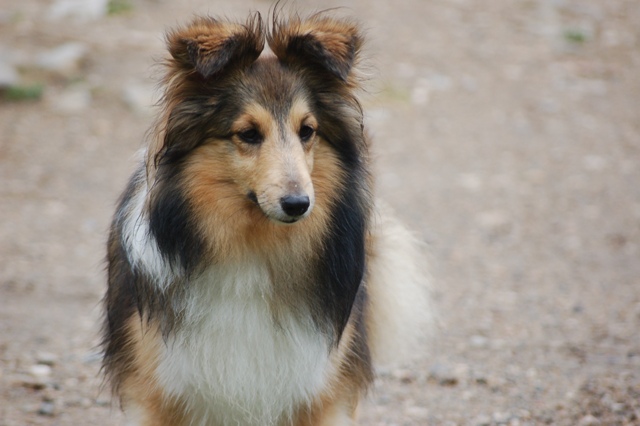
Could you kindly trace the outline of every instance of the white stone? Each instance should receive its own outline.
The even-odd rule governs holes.
[[[49,352],[39,352],[36,357],[36,360],[38,364],[46,365],[50,366],[54,365],[57,361],[58,357],[54,354]],[[57,206],[57,204],[62,204],[64,207],[64,204],[58,201],[59,202],[55,202]]]
[[[0,56],[0,87],[8,87],[13,86],[17,84],[19,80],[19,76],[17,72],[14,67]]]
[[[486,337],[479,335],[474,335],[470,337],[470,345],[476,348],[483,348],[488,346],[489,341]]]
[[[586,415],[578,422],[579,426],[591,426],[600,425],[601,421],[597,418],[591,415]]]
[[[74,18],[81,21],[87,21],[99,19],[107,14],[109,0],[58,0],[53,3],[48,12],[48,18],[51,20],[57,20],[67,18]]]
[[[36,65],[41,68],[46,70],[60,72],[67,72],[75,70],[79,66],[80,62],[84,57],[87,51],[87,47],[85,44],[78,42],[69,42],[56,47],[50,50],[40,53],[36,59]]]
[[[35,364],[30,367],[29,371],[31,375],[37,379],[41,379],[49,377],[51,374],[52,370],[50,366],[42,364]]]
[[[417,420],[417,419],[424,420],[428,418],[429,416],[429,411],[428,409],[424,407],[414,406],[410,406],[404,409],[405,413],[405,414],[412,419]]]

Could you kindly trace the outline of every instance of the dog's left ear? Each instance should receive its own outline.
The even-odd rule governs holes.
[[[358,56],[363,40],[358,27],[355,23],[348,21],[320,15],[316,15],[303,21],[296,17],[286,22],[274,17],[272,30],[268,37],[268,42],[271,49],[280,61],[289,64],[311,67],[319,67],[343,81],[347,82],[357,61]]]
[[[239,24],[221,21],[208,17],[198,17],[187,26],[171,32],[167,34],[167,43],[169,51],[175,62],[181,68],[188,71],[194,70],[205,78],[209,78],[227,69],[237,66],[248,66],[256,60],[264,48],[264,33],[260,14],[256,13],[251,15],[245,24]]]

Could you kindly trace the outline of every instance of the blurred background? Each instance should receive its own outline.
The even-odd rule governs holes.
[[[362,425],[640,425],[640,8],[636,0],[429,0],[385,1],[343,0],[289,3],[303,13],[343,5],[336,13],[357,17],[367,30],[370,77],[363,100],[374,145],[377,191],[430,248],[440,327],[428,349],[410,366],[383,370],[362,413]],[[100,392],[98,341],[99,303],[105,287],[104,248],[109,221],[119,194],[134,166],[134,157],[153,118],[155,61],[164,55],[163,30],[202,12],[242,19],[252,10],[268,13],[271,1],[51,0],[0,0],[0,425],[113,425],[123,420],[106,392]]]

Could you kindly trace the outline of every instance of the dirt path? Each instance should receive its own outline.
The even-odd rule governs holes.
[[[441,327],[426,352],[407,368],[385,370],[362,414],[362,425],[538,425],[640,425],[640,52],[640,10],[634,0],[420,1],[392,2],[346,1],[296,2],[302,11],[341,5],[368,27],[369,51],[375,70],[365,105],[376,149],[379,192],[430,247],[434,268],[436,304],[441,314]],[[97,18],[76,16],[81,8],[63,9],[64,1],[0,0],[0,66],[18,71],[19,98],[39,95],[35,82],[45,85],[39,101],[0,101],[0,425],[112,425],[122,421],[119,412],[110,408],[108,395],[99,393],[97,342],[100,298],[104,288],[103,245],[114,202],[134,165],[133,157],[151,120],[146,105],[151,95],[152,58],[162,56],[161,31],[200,12],[242,17],[249,10],[267,11],[271,2],[120,0],[113,14]]]

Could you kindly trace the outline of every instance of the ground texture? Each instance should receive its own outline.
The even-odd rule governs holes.
[[[364,102],[368,127],[374,139],[378,192],[430,248],[439,327],[427,350],[410,366],[383,370],[361,416],[363,425],[640,425],[640,9],[634,0],[585,1],[581,0],[430,0],[401,2],[346,0],[295,3],[302,12],[344,5],[337,13],[356,16],[368,30],[371,80]],[[118,195],[134,165],[133,158],[149,125],[155,60],[163,56],[162,30],[199,12],[242,17],[250,10],[269,11],[270,1],[202,1],[120,0],[86,11],[91,1],[0,0],[0,72],[0,85],[11,85],[0,102],[0,425],[113,425],[123,421],[106,392],[100,393],[98,342],[99,302],[105,287],[103,256],[107,227]]]

